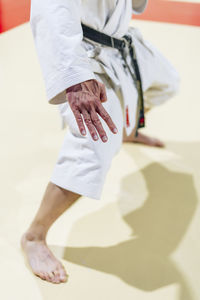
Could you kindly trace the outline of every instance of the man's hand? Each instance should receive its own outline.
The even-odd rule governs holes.
[[[110,116],[105,109],[101,103],[107,101],[105,86],[100,82],[96,80],[92,79],[75,85],[67,89],[66,92],[67,99],[76,119],[77,124],[82,135],[86,135],[85,126],[83,120],[84,119],[86,125],[94,141],[98,140],[97,131],[103,142],[106,142],[108,139],[105,131],[98,116],[98,113],[105,122],[106,122],[108,126],[113,133],[117,133],[117,129]]]

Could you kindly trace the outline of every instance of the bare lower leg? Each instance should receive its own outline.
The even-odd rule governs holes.
[[[66,272],[64,268],[61,263],[57,260],[53,254],[47,246],[46,242],[46,238],[48,231],[50,227],[60,215],[68,209],[80,196],[80,195],[64,189],[50,182],[48,184],[41,203],[39,208],[34,218],[27,231],[23,235],[21,239],[21,245],[27,257],[29,264],[32,269],[33,273],[43,279],[56,283],[63,282],[67,280]]]

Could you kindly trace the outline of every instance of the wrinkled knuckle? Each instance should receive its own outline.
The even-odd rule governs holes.
[[[100,126],[101,124],[101,120],[100,122],[99,118],[96,119],[96,124]]]
[[[110,120],[110,116],[108,114],[104,114],[104,119],[106,122]]]
[[[98,124],[100,123],[100,121],[97,117],[93,117],[92,119],[93,123]]]
[[[86,118],[85,121],[86,125],[91,125],[91,123],[92,123],[90,118]]]
[[[106,134],[107,133],[103,130],[101,130],[100,135],[102,137],[104,137]]]
[[[77,116],[77,118],[76,118],[79,123],[82,123],[82,119],[81,116]]]

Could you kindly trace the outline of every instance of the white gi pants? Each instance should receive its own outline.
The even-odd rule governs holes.
[[[106,74],[99,74],[95,73],[96,79],[104,83],[106,87],[107,96],[108,100],[102,104],[106,110],[110,115],[118,129],[118,133],[113,135],[104,120],[100,118],[109,140],[104,144],[99,137],[99,141],[93,141],[86,126],[87,135],[83,137],[80,133],[74,116],[68,102],[60,104],[60,113],[68,125],[65,137],[56,162],[50,181],[63,188],[87,197],[100,200],[107,173],[111,165],[112,159],[116,153],[120,150],[123,138],[123,101],[120,91],[114,90],[109,78]],[[138,50],[137,56],[143,84],[144,98],[146,108],[151,108],[156,105],[160,105],[176,93],[179,86],[179,77],[176,71],[169,61],[150,43],[145,41],[145,45],[138,40],[135,46]]]

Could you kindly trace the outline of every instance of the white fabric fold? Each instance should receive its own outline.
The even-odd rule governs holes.
[[[83,36],[80,22],[81,0],[32,0],[31,5],[31,12],[30,23],[40,64],[44,79],[47,97],[48,101],[52,104],[57,104],[66,101],[65,89],[73,85],[89,79],[94,79],[95,77],[90,67],[87,55],[81,44]]]
[[[124,101],[124,110],[128,107],[130,124],[128,127],[124,123],[128,135],[135,125],[135,114],[137,103],[137,93],[132,79],[129,73],[125,70],[123,61],[118,50],[89,43],[83,40],[83,34],[81,26],[81,21],[86,24],[109,35],[120,38],[127,33],[132,14],[131,12],[140,13],[146,8],[147,0],[62,0],[31,0],[31,15],[30,22],[36,48],[45,84],[48,103],[61,105],[67,101],[65,90],[69,87],[81,82],[91,79],[95,79],[95,73],[106,73],[110,78],[116,88],[121,88]]]

